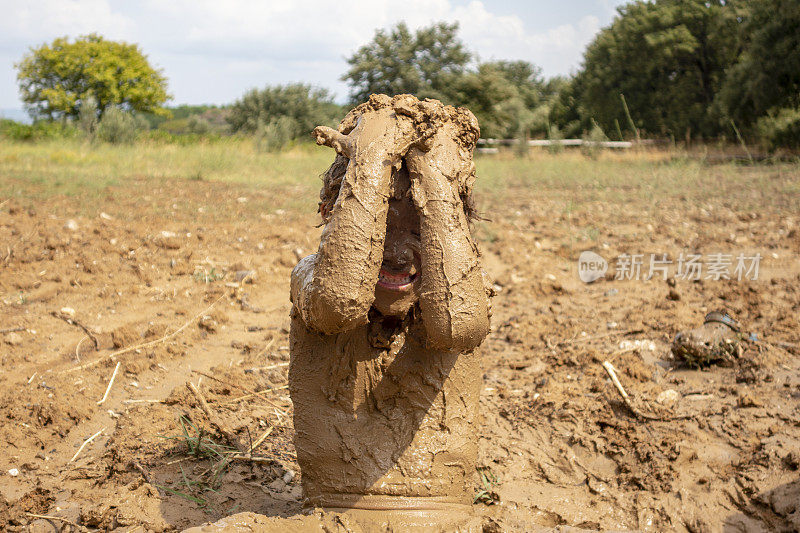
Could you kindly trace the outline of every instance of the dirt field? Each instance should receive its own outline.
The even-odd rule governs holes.
[[[541,155],[526,159],[479,157],[477,204],[489,220],[476,224],[486,267],[496,282],[492,332],[482,346],[485,370],[475,511],[483,516],[486,531],[519,531],[567,525],[587,529],[705,531],[800,530],[800,188],[800,165],[712,166],[650,154],[588,160],[577,154]],[[307,174],[286,179],[230,178],[240,170],[222,163],[207,172],[105,168],[102,154],[90,163],[68,153],[55,157],[9,147],[0,148],[0,491],[0,528],[11,531],[85,530],[156,531],[180,529],[244,511],[284,517],[301,512],[299,474],[293,451],[292,407],[287,395],[289,273],[300,257],[313,252],[319,235],[315,191],[328,154],[310,156],[313,173],[296,153],[280,156],[280,168]],[[614,280],[614,259],[621,254],[733,254],[762,255],[758,280]],[[701,324],[706,311],[727,308],[760,342],[748,342],[733,367],[681,368],[668,352],[675,333]],[[594,250],[612,263],[606,278],[587,285],[578,279],[577,258],[583,250]],[[600,364],[611,360],[637,408],[664,420],[640,420],[624,405]],[[225,461],[228,442],[217,426],[226,427],[260,459]],[[186,383],[195,383],[218,422],[213,426]],[[99,177],[93,186],[63,188],[94,169]]]

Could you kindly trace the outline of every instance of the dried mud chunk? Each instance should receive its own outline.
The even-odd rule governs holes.
[[[700,327],[686,332],[681,332],[676,335],[671,348],[673,355],[688,366],[693,367],[703,367],[715,364],[723,366],[730,366],[741,356],[740,335],[725,324],[715,323],[707,323]]]
[[[113,330],[111,335],[113,346],[118,349],[126,347],[135,343],[141,339],[139,335],[130,325],[123,325]]]
[[[737,405],[741,408],[748,408],[763,407],[763,402],[756,396],[751,393],[747,392],[738,398]]]
[[[169,329],[167,325],[162,323],[154,323],[150,324],[145,332],[145,338],[148,339],[159,338],[163,337],[167,334]]]
[[[6,334],[3,340],[7,344],[11,346],[16,346],[20,345],[23,341],[22,336],[15,332],[11,332]]]
[[[167,249],[176,250],[180,248],[182,243],[180,238],[173,232],[167,231],[163,231],[155,237],[154,241],[156,245],[162,248]]]

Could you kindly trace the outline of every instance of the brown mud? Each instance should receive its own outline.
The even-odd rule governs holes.
[[[509,187],[500,200],[485,190],[475,201],[493,219],[480,234],[483,263],[496,283],[492,330],[482,346],[484,371],[476,436],[480,472],[473,475],[474,511],[488,531],[524,531],[569,526],[591,529],[662,531],[790,531],[800,529],[800,372],[798,320],[800,277],[797,211],[779,198],[752,209],[751,191],[722,185],[697,205],[677,197],[601,203],[584,191]],[[299,258],[314,250],[320,237],[315,213],[276,212],[270,192],[214,183],[141,179],[110,186],[100,199],[55,197],[35,203],[13,200],[0,207],[0,331],[0,346],[0,523],[6,531],[179,530],[245,511],[258,513],[265,522],[301,513],[302,502],[287,381],[289,350],[289,275]],[[764,255],[759,281],[646,282],[603,279],[586,286],[577,278],[575,264],[581,250],[593,248],[607,258],[654,249],[676,255],[688,247],[703,253],[744,250]],[[707,311],[727,307],[746,331],[757,332],[764,344],[749,347],[731,367],[675,368],[669,347],[676,333],[699,326]],[[210,424],[185,382],[194,382],[217,415],[247,447],[269,433],[252,453],[269,461],[236,460],[214,480],[212,451],[191,452],[181,426],[181,416],[191,437],[202,431],[204,442],[227,443],[223,434]],[[642,412],[689,417],[648,422],[635,417],[620,400],[600,365],[612,361],[624,386]],[[131,342],[151,344],[114,357],[122,363],[106,402],[99,406],[116,364],[107,356]],[[594,244],[575,237],[590,225],[603,230]],[[81,327],[62,319],[63,309],[98,338],[99,351]],[[346,519],[328,516],[331,530],[346,530]],[[257,274],[239,286],[235,273],[248,270]],[[586,207],[580,213],[565,208],[571,201]],[[73,460],[80,445],[102,430]]]

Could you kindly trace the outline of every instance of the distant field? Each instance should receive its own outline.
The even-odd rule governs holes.
[[[96,196],[108,186],[122,186],[130,179],[158,182],[166,180],[209,181],[235,184],[274,191],[276,207],[289,208],[314,206],[320,175],[333,159],[330,149],[304,144],[283,152],[273,153],[259,151],[249,140],[230,140],[184,146],[140,143],[129,147],[68,141],[32,143],[0,143],[0,195],[31,199],[60,195]],[[663,195],[679,195],[688,201],[730,197],[743,207],[758,207],[764,200],[791,208],[798,206],[800,165],[787,163],[751,167],[732,164],[706,165],[679,152],[649,151],[604,152],[591,159],[577,150],[555,154],[535,149],[528,157],[516,157],[510,153],[476,156],[478,175],[475,192],[487,203],[483,207],[502,206],[507,190],[519,187],[538,189],[573,203],[583,200],[621,202],[635,198],[655,203]],[[749,195],[741,195],[744,189],[752,191]]]

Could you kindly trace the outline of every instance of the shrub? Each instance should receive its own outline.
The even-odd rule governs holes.
[[[582,137],[584,142],[581,146],[581,150],[587,157],[596,158],[602,148],[599,143],[607,141],[608,138],[600,126],[593,119],[592,122],[593,126],[591,130]]]
[[[71,138],[78,135],[78,130],[71,123],[43,121],[39,121],[32,124],[26,124],[7,119],[0,119],[0,136],[9,140],[20,141],[35,141],[49,139],[56,139]]]
[[[188,118],[188,122],[187,126],[189,133],[204,135],[210,133],[211,126],[209,122],[202,117],[198,115],[193,115]]]
[[[100,140],[114,144],[119,144],[130,143],[134,141],[139,133],[147,128],[147,121],[142,117],[137,117],[116,107],[113,107],[106,110],[101,119],[97,127],[97,135]]]
[[[297,121],[287,116],[281,116],[266,123],[259,122],[255,135],[257,147],[262,150],[269,151],[277,151],[283,148],[291,141],[299,136],[301,128]]]
[[[785,108],[779,110],[777,113],[760,118],[757,123],[757,130],[762,141],[771,152],[779,148],[784,148],[796,150],[800,149],[800,109]]]
[[[85,136],[91,140],[95,135],[98,123],[97,117],[98,111],[96,100],[90,96],[82,101],[79,110],[78,124]]]
[[[548,139],[551,141],[560,141],[564,139],[564,135],[558,127],[557,125],[553,124],[548,126]],[[559,143],[550,144],[548,147],[549,152],[555,154],[562,152],[564,148],[563,144]]]
[[[267,87],[262,90],[252,89],[232,105],[226,119],[233,133],[264,134],[260,130],[274,123],[271,129],[275,130],[289,125],[285,119],[280,126],[277,122],[283,117],[290,119],[296,124],[295,136],[309,133],[318,125],[335,126],[343,110],[334,102],[331,94],[326,90],[303,84],[291,84]]]

